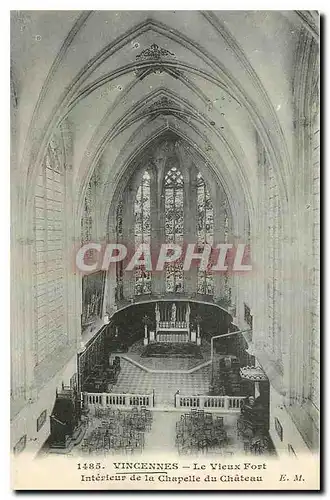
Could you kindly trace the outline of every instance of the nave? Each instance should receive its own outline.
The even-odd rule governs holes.
[[[239,415],[216,416],[202,410],[192,410],[188,412],[172,411],[158,411],[150,412],[146,409],[133,408],[129,411],[96,409],[94,415],[89,418],[85,436],[81,443],[71,450],[69,456],[98,457],[129,455],[138,456],[142,454],[146,460],[148,455],[158,454],[176,456],[202,456],[230,458],[235,455],[274,455],[274,449],[269,437],[258,435],[252,439],[249,430],[243,432],[240,426],[241,419]]]
[[[154,419],[145,441],[155,432],[175,449],[177,414],[199,411],[223,418],[227,434],[237,427],[234,421],[243,411],[247,430],[259,414],[280,458],[319,454],[320,366],[320,193],[319,14],[315,11],[11,11],[11,255],[11,449],[15,456],[25,451],[35,457],[44,446],[52,453],[67,453],[76,448],[85,434],[84,417],[91,419],[95,411],[151,412]],[[161,434],[161,411],[176,421]],[[196,423],[187,417],[179,430],[184,437]],[[123,430],[130,418],[121,417]]]

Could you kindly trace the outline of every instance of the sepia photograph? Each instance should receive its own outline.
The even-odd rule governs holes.
[[[10,254],[10,449],[12,490],[320,490],[320,12],[298,10],[11,10],[10,15]]]

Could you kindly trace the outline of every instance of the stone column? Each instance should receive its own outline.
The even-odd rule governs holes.
[[[293,238],[292,238],[291,285],[292,290],[291,297],[292,302],[291,315],[291,356],[293,360],[291,371],[291,394],[295,403],[303,403],[310,395],[310,384],[311,380],[310,367],[311,363],[310,350],[311,327],[310,300],[310,289],[312,282],[311,277],[314,264],[310,249],[313,237],[312,233],[313,223],[311,218],[312,212],[312,203],[311,182],[309,170],[311,169],[310,134],[310,123],[306,121],[305,117],[296,125],[298,130],[297,137],[297,164],[301,165],[301,175],[295,180],[293,198],[293,211],[295,215],[292,219]]]
[[[291,402],[290,388],[292,381],[291,373],[292,367],[291,351],[290,353],[292,339],[291,328],[291,293],[292,288],[291,277],[291,266],[292,252],[290,232],[291,220],[286,218],[282,220],[284,224],[283,229],[282,256],[283,279],[282,288],[283,293],[282,296],[282,343],[283,380],[283,384],[285,391],[285,402],[288,406]],[[288,213],[290,213],[291,209],[288,209]]]
[[[25,242],[20,230],[24,225],[21,220],[23,210],[20,204],[23,193],[23,184],[18,187],[19,180],[21,181],[18,169],[17,154],[17,142],[18,134],[16,133],[17,121],[17,105],[11,107],[11,124],[13,132],[11,139],[11,182],[10,186],[11,206],[11,220],[16,222],[12,225],[10,233],[10,243],[11,247],[10,264],[11,287],[10,288],[10,328],[11,362],[11,403],[13,403],[12,410],[15,408],[15,402],[19,400],[24,401],[25,395],[25,382],[24,335],[25,326],[24,315],[24,287],[23,274],[25,263],[23,259],[23,246]]]
[[[29,236],[22,239],[21,256],[21,262],[23,266],[21,278],[19,282],[22,287],[23,314],[22,323],[18,325],[19,332],[18,341],[19,352],[23,354],[18,363],[20,367],[19,373],[24,366],[24,377],[25,395],[26,399],[30,399],[34,400],[37,396],[35,386],[34,367],[35,369],[35,349],[36,347],[34,339],[35,334],[34,315],[33,271],[33,255],[34,241],[32,237],[32,232],[29,231]]]
[[[238,327],[244,329],[246,325],[244,317],[244,304],[245,302],[251,306],[252,300],[252,275],[250,271],[247,271],[240,274],[234,271],[232,278],[233,288],[233,304],[236,304],[236,316]],[[236,236],[235,250],[236,252],[239,244],[244,245],[244,253],[246,250],[246,246],[251,244],[250,225],[248,208],[244,199],[239,206],[240,212],[237,217],[236,228],[237,233]]]
[[[65,320],[64,329],[67,333],[68,339],[68,344],[80,347],[81,337],[81,308],[82,304],[81,283],[81,273],[76,265],[76,253],[81,245],[81,219],[76,216],[76,201],[77,199],[73,184],[73,138],[68,121],[64,120],[60,127],[61,141],[58,136],[59,143],[62,144],[61,153],[62,166],[63,170],[64,188],[63,225],[63,257],[66,268],[64,268],[64,316]]]
[[[73,344],[76,343],[78,350],[81,345],[81,336],[82,332],[81,327],[82,303],[82,285],[83,273],[75,267],[67,270],[67,285],[66,289],[68,294],[66,300],[67,300],[68,322],[68,327],[71,331],[68,331],[69,343]],[[76,236],[71,236],[70,243],[73,249],[72,253],[76,253],[81,245],[81,236],[78,232],[79,224],[77,223],[78,228],[76,228]]]
[[[254,282],[255,284],[253,292],[253,301],[252,305],[254,314],[253,317],[253,343],[261,350],[267,350],[268,338],[268,320],[267,297],[267,253],[268,249],[267,244],[267,209],[268,205],[267,198],[267,185],[266,181],[267,171],[267,167],[264,149],[261,142],[258,141],[259,150],[258,161],[259,166],[257,202],[257,207],[256,216],[252,228],[252,267],[255,278]]]
[[[28,286],[32,282],[27,282],[27,275],[33,276],[26,268],[31,267],[31,254],[32,240],[25,238],[17,238],[15,242],[12,239],[11,253],[12,271],[11,275],[12,279],[11,296],[12,294],[11,321],[11,396],[13,401],[22,400],[31,397],[31,392],[33,387],[34,373],[34,346],[33,337],[34,333],[33,324],[33,294]]]
[[[226,243],[225,238],[225,226],[226,200],[225,195],[222,189],[221,190],[217,185],[216,190],[216,203],[213,204],[214,208],[214,246]],[[225,273],[222,271],[214,271],[214,300],[217,302],[225,297]]]
[[[64,171],[65,187],[64,216],[63,225],[64,230],[63,241],[63,251],[64,263],[67,267],[64,270],[64,297],[66,325],[63,327],[66,329],[68,337],[68,344],[80,347],[81,337],[81,310],[82,300],[81,285],[82,277],[81,272],[77,269],[75,260],[76,254],[81,245],[81,226],[80,221],[76,220],[74,206],[74,196],[72,182],[72,171],[69,163]]]
[[[311,349],[312,337],[311,299],[310,295],[316,266],[311,250],[313,235],[313,219],[312,215],[313,205],[313,164],[319,158],[313,158],[314,147],[312,143],[315,131],[313,127],[313,95],[318,102],[317,94],[318,66],[318,46],[309,33],[301,33],[296,52],[296,68],[293,82],[294,96],[294,172],[299,168],[299,175],[292,176],[288,183],[290,190],[289,194],[291,222],[290,226],[291,260],[289,270],[291,279],[289,284],[290,288],[286,286],[286,302],[291,314],[288,319],[288,330],[290,338],[290,353],[289,358],[291,362],[288,368],[289,374],[286,378],[289,383],[291,404],[297,403],[301,405],[311,396],[311,383],[313,379],[311,370],[312,360],[312,353]]]
[[[229,214],[229,222],[230,232],[229,243],[232,243],[235,253],[235,257],[236,257],[238,245],[239,244],[245,243],[244,232],[244,220],[245,216],[244,209],[244,204],[240,205],[242,206],[237,207],[238,212],[235,213],[235,220],[233,213]],[[241,318],[242,318],[243,302],[242,298],[240,280],[245,277],[239,275],[236,270],[229,273],[229,284],[231,292],[231,313],[235,318],[238,325]]]
[[[116,263],[111,263],[106,273],[106,309],[110,314],[114,311],[116,303],[117,274]],[[116,215],[108,219],[108,226],[107,235],[108,233],[107,243],[113,243],[113,244],[117,241],[116,236]]]

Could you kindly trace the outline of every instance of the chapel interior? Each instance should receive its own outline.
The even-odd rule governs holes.
[[[156,452],[165,450],[183,455],[202,453],[220,457],[241,454],[286,456],[316,453],[319,446],[320,371],[319,316],[319,147],[319,18],[316,11],[13,11],[11,17],[11,444],[14,455],[29,451],[35,458],[51,454],[86,455]],[[186,270],[183,256],[157,270],[155,264],[162,244],[195,245],[193,264]],[[230,252],[226,256],[227,270],[214,272],[217,244],[244,245],[243,270],[234,272]],[[123,245],[129,250],[125,258],[102,269],[97,260],[107,244]],[[131,256],[141,244],[151,247],[151,270],[143,259],[130,269]],[[77,251],[86,245],[84,273],[76,263]],[[200,264],[205,245],[211,246],[210,259],[204,269]]]

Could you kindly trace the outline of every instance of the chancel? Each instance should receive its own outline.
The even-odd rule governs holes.
[[[80,456],[170,452],[185,456],[210,454],[214,463],[238,455],[304,456],[319,451],[319,243],[319,47],[318,14],[314,11],[155,11],[11,11],[11,206],[12,210],[11,377],[11,446],[16,455],[21,449],[33,456],[58,453]],[[36,422],[41,413],[48,416],[42,427]]]

